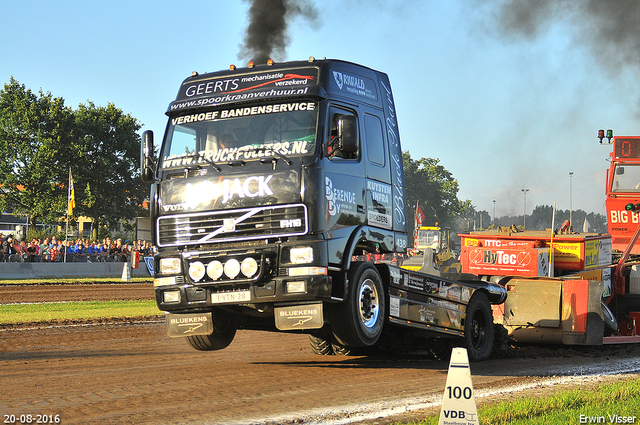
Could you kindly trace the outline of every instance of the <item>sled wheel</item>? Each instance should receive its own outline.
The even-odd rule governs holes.
[[[495,331],[491,306],[486,295],[480,291],[475,291],[470,300],[467,306],[465,325],[465,333],[464,338],[469,360],[472,361],[481,361],[489,358],[492,351]]]

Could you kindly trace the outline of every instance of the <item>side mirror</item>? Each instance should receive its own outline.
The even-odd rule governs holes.
[[[153,158],[154,152],[153,132],[150,130],[148,130],[143,133],[142,137],[141,150],[141,178],[143,182],[148,183],[154,181],[155,169],[155,163]]]
[[[357,129],[355,116],[345,114],[340,117],[338,123],[338,136],[340,143],[340,150],[344,153],[357,153],[358,148],[357,133]]]

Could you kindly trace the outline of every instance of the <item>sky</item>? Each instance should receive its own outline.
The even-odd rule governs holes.
[[[286,25],[287,47],[274,52],[273,60],[304,60],[311,56],[353,61],[389,74],[396,104],[402,146],[415,160],[424,157],[437,158],[459,183],[459,198],[497,216],[530,214],[536,205],[556,205],[558,209],[604,213],[604,182],[611,146],[598,144],[597,130],[613,129],[615,135],[640,136],[640,2],[633,0],[598,1],[546,0],[341,0],[289,0],[305,12],[291,15]],[[216,0],[189,2],[138,0],[86,1],[8,0],[3,3],[3,23],[0,27],[0,83],[7,84],[12,77],[33,91],[64,98],[70,108],[89,101],[101,107],[111,103],[140,121],[143,130],[153,130],[159,141],[168,121],[164,112],[177,93],[180,83],[194,71],[202,74],[248,63],[244,46],[250,2],[241,0]]]

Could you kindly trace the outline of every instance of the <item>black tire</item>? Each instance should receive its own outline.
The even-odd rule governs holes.
[[[344,356],[356,356],[365,354],[362,347],[352,347],[344,345],[340,343],[333,339],[332,346],[332,351],[335,355]]]
[[[313,353],[319,355],[333,355],[334,353],[331,341],[331,337],[324,337],[312,335],[309,335],[309,342]]]
[[[204,351],[212,351],[224,349],[233,341],[236,333],[236,325],[228,318],[218,316],[214,316],[214,329],[211,335],[198,335],[188,336],[187,340],[190,345],[197,350]]]
[[[354,262],[348,273],[349,287],[346,302],[334,306],[331,323],[333,333],[336,340],[339,344],[349,347],[364,347],[374,345],[382,334],[386,311],[386,300],[381,278],[377,270],[372,264],[364,262]]]
[[[611,311],[605,303],[601,301],[601,306],[604,323],[604,336],[609,336],[618,332],[618,323],[615,317]]]
[[[491,306],[486,295],[477,289],[472,296],[467,306],[465,324],[464,346],[467,350],[469,361],[480,361],[488,359],[492,352],[495,333]]]
[[[510,338],[507,329],[503,325],[499,324],[494,324],[494,341],[492,351],[492,358],[500,358],[504,357],[508,354],[510,346],[509,345]]]
[[[435,338],[427,339],[428,351],[434,359],[439,360],[446,361],[450,359],[452,350],[452,345],[448,340],[444,339]]]

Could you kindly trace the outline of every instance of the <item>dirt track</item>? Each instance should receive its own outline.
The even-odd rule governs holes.
[[[166,337],[163,322],[122,323],[81,326],[45,326],[28,329],[6,328],[0,331],[0,415],[60,415],[62,424],[109,423],[146,424],[263,423],[268,420],[279,423],[307,423],[315,416],[320,421],[328,420],[332,411],[338,416],[353,415],[342,406],[389,403],[399,399],[436,400],[443,392],[448,364],[417,355],[407,355],[395,358],[323,357],[311,354],[306,336],[245,331],[240,331],[231,346],[219,352],[205,353],[194,350],[183,340],[174,340]],[[640,360],[640,349],[633,346],[575,350],[521,349],[512,353],[520,358],[493,360],[471,365],[476,393],[492,388],[540,381],[544,377],[568,371],[579,374],[580,366],[587,368],[623,359],[633,362]],[[122,294],[122,287],[113,286],[113,295]],[[41,293],[35,297],[46,298],[51,294]],[[97,289],[103,297],[108,289]],[[388,423],[389,418],[374,423]],[[420,417],[420,412],[408,415]]]
[[[153,287],[152,283],[102,283],[100,284],[84,284],[80,285],[70,284],[44,285],[12,285],[0,286],[0,304],[19,303],[54,302],[61,301],[85,301],[128,300],[153,299]]]

